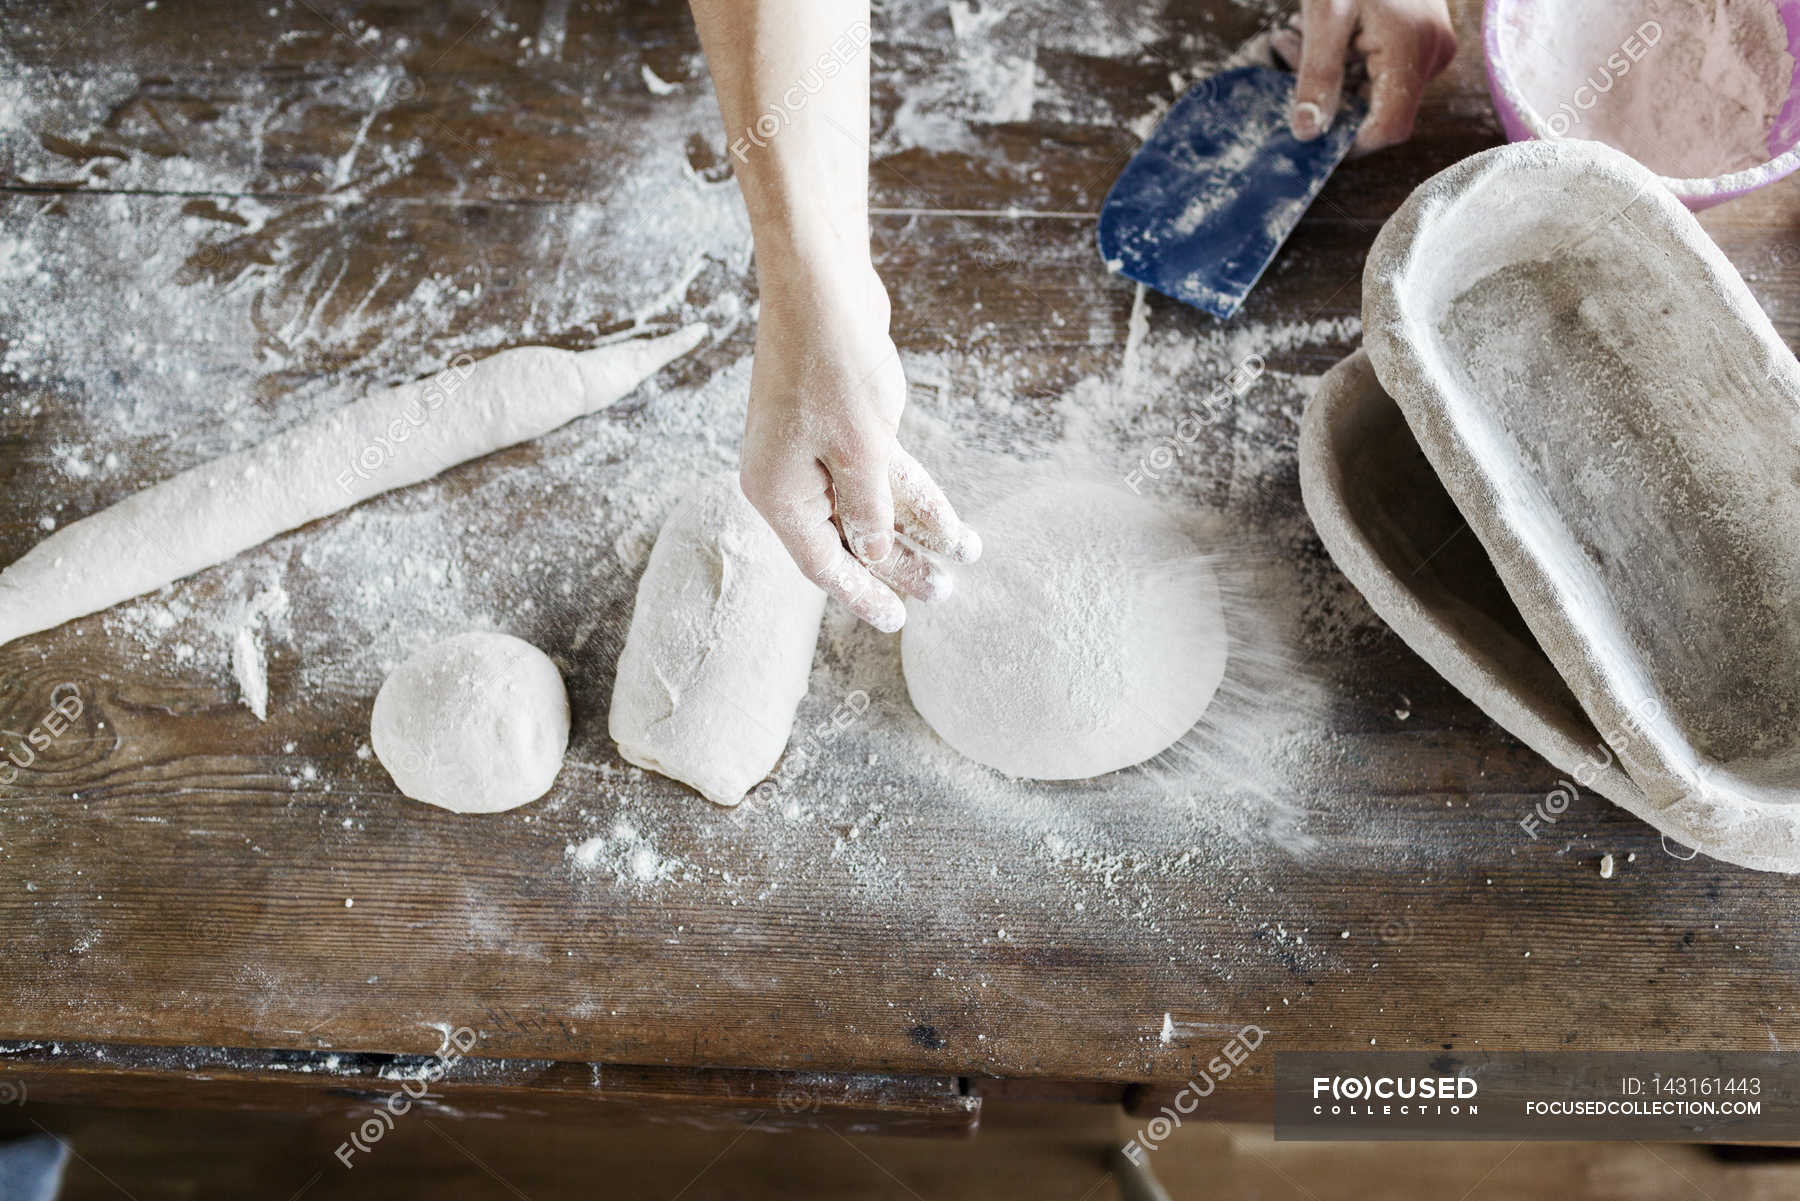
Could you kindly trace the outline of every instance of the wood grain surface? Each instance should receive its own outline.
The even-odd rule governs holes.
[[[1162,353],[1206,347],[1179,389],[1205,389],[1231,369],[1231,346],[1262,355],[1270,377],[1165,495],[1227,516],[1292,601],[1292,675],[1308,685],[1296,731],[1306,765],[1259,799],[1208,766],[1003,791],[951,766],[906,704],[894,653],[834,617],[801,729],[823,722],[850,688],[870,693],[870,714],[776,799],[733,814],[620,766],[603,730],[637,560],[603,549],[646,533],[690,466],[649,412],[718,378],[750,350],[754,285],[727,175],[729,159],[685,6],[675,3],[96,2],[7,3],[0,33],[0,246],[12,260],[0,323],[0,562],[17,557],[53,526],[304,416],[335,386],[404,378],[517,341],[571,345],[702,316],[722,337],[654,383],[646,402],[297,532],[148,601],[0,648],[0,729],[16,748],[68,682],[85,702],[73,727],[0,791],[0,1029],[41,1076],[101,1045],[427,1053],[444,1023],[477,1030],[475,1056],[579,1063],[1115,1081],[1183,1081],[1250,1022],[1268,1037],[1221,1095],[1245,1098],[1266,1085],[1273,1049],[1787,1047],[1800,1040],[1800,892],[1791,881],[1694,858],[1590,793],[1532,837],[1519,822],[1560,783],[1551,768],[1487,721],[1373,619],[1306,530],[1291,453],[1305,388],[1355,344],[1362,259],[1384,216],[1430,173],[1499,139],[1484,94],[1473,4],[1459,4],[1463,51],[1405,147],[1342,168],[1232,328],[1153,296],[1143,310]],[[1022,48],[1037,95],[1028,120],[918,111],[918,97],[971,64],[946,9],[921,2],[877,10],[874,239],[921,413],[983,453],[1026,456],[1080,417],[1081,381],[1122,371],[1135,293],[1097,260],[1092,220],[1146,113],[1276,15],[1279,5],[1145,1],[1059,5],[979,44]],[[324,548],[425,517],[467,525],[447,583],[387,564],[398,597],[443,588],[555,655],[569,676],[577,723],[569,767],[545,802],[501,816],[457,816],[404,800],[362,748],[375,687],[412,638],[457,632],[398,616],[371,636],[346,599],[369,583]],[[1704,220],[1790,342],[1800,330],[1800,185],[1786,183],[1710,212]],[[242,603],[246,569],[284,582],[288,634],[269,640],[269,721],[244,709],[218,646],[175,647],[211,608]],[[663,448],[671,467],[628,530],[617,497]],[[615,429],[636,449],[595,451],[578,487],[541,474]],[[570,851],[597,837],[626,867],[585,872]],[[162,640],[155,611],[173,604],[184,624]],[[1128,438],[1107,445],[1113,470],[1131,466]],[[587,531],[561,552],[541,530]],[[664,227],[689,220],[701,255]],[[951,131],[916,145],[923,119]]]

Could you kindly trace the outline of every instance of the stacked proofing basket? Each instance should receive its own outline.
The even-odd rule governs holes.
[[[1473,156],[1422,185],[1384,229],[1373,247],[1364,276],[1365,346],[1323,379],[1302,425],[1301,476],[1306,505],[1329,552],[1382,618],[1454,685],[1576,784],[1592,788],[1678,840],[1721,859],[1764,870],[1800,871],[1800,614],[1792,603],[1800,560],[1800,369],[1735,271],[1659,177],[1628,156],[1595,142],[1524,141]]]

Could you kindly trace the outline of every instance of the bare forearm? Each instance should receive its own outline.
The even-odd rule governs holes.
[[[748,206],[759,257],[767,269],[771,256],[834,257],[853,252],[867,261],[867,142],[869,119],[869,7],[865,0],[690,0],[722,110],[733,167]]]
[[[744,493],[775,530],[805,576],[881,630],[896,631],[906,619],[902,595],[934,600],[949,593],[950,579],[924,551],[968,563],[980,553],[979,540],[961,522],[929,474],[898,445],[897,431],[906,396],[904,369],[889,332],[889,299],[871,263],[868,220],[869,0],[691,0],[722,109],[733,167],[749,210],[756,245],[759,321],[739,471]]]

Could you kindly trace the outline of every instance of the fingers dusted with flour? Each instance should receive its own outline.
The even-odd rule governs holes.
[[[1346,57],[1352,47],[1366,62],[1370,83],[1370,110],[1355,141],[1355,153],[1365,153],[1404,141],[1410,136],[1426,85],[1452,62],[1457,46],[1445,0],[1303,0],[1299,21],[1298,74],[1290,123],[1294,135],[1306,141],[1326,133],[1338,114],[1344,87]],[[1275,52],[1289,58],[1294,53],[1290,31],[1275,34]]]
[[[980,538],[959,520],[941,490],[912,456],[894,444],[889,450],[885,512],[859,518],[853,508],[847,514],[842,491],[844,477],[823,461],[806,464],[789,459],[772,467],[747,453],[763,442],[753,422],[740,479],[746,498],[765,516],[805,576],[851,609],[859,618],[888,633],[900,628],[905,621],[904,595],[932,602],[950,595],[953,577],[930,556],[936,554],[957,562],[973,562],[980,554]],[[884,540],[869,536],[872,521],[887,520]],[[777,439],[777,444],[792,450],[802,439]],[[849,549],[853,536],[864,547],[862,555]]]
[[[1357,19],[1357,0],[1303,0],[1301,16],[1300,65],[1296,82],[1294,106],[1290,121],[1293,134],[1303,141],[1315,139],[1330,129],[1340,107],[1345,71],[1345,59]]]
[[[976,561],[981,554],[981,541],[976,532],[961,522],[944,493],[917,460],[902,448],[896,447],[889,466],[889,475],[895,507],[897,528],[921,548],[956,562],[969,563]]]
[[[898,592],[929,602],[941,600],[949,596],[953,588],[953,576],[933,563],[929,558],[908,546],[896,543],[886,558],[868,565],[872,574]]]
[[[1371,79],[1370,110],[1356,141],[1354,151],[1364,153],[1401,142],[1410,137],[1426,85],[1451,64],[1458,46],[1443,0],[1385,0],[1365,13],[1355,46],[1366,58]]]
[[[739,480],[745,496],[770,525],[802,573],[821,589],[847,606],[860,619],[888,633],[903,626],[906,612],[900,597],[845,548],[834,514],[829,475],[820,463],[769,467],[750,458],[751,442],[748,436]]]
[[[826,523],[803,530],[798,538],[790,538],[777,526],[777,530],[802,573],[830,595],[842,602],[860,619],[886,633],[897,632],[905,623],[905,605],[892,588],[877,578],[868,567],[844,549],[838,539],[835,525]]]

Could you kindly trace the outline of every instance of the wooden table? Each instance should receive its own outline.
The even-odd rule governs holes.
[[[893,651],[834,616],[800,728],[816,729],[855,688],[870,693],[869,711],[777,797],[731,814],[619,764],[604,733],[605,702],[643,545],[681,480],[619,500],[672,444],[653,413],[720,377],[750,351],[755,284],[702,62],[683,4],[207,2],[147,6],[68,0],[5,19],[0,54],[0,559],[147,482],[270,433],[324,402],[329,384],[401,379],[517,341],[583,346],[622,330],[708,318],[722,337],[657,380],[645,401],[295,533],[148,601],[0,648],[0,727],[13,747],[67,682],[84,698],[83,715],[0,795],[0,1085],[39,1101],[369,1107],[461,1027],[475,1040],[439,1090],[463,1110],[669,1105],[730,1120],[966,1130],[986,1094],[1137,1099],[1193,1078],[1248,1023],[1267,1038],[1213,1098],[1221,1115],[1263,1114],[1276,1048],[1781,1048],[1800,1040],[1800,896],[1787,880],[1668,853],[1651,829],[1588,793],[1534,838],[1520,823],[1558,778],[1403,648],[1336,573],[1304,522],[1292,457],[1298,414],[1312,380],[1356,344],[1361,261],[1380,223],[1419,180],[1499,139],[1485,99],[1472,4],[1459,6],[1465,49],[1405,147],[1343,168],[1233,327],[1153,296],[1140,302],[1151,333],[1126,362],[1135,289],[1106,273],[1091,244],[1096,207],[1155,107],[1269,19],[1249,4],[1074,5],[961,34],[934,4],[878,13],[873,235],[921,414],[968,463],[1028,459],[1047,469],[1100,387],[1140,387],[1153,407],[1094,438],[1112,468],[1251,351],[1269,370],[1162,495],[1228,516],[1285,600],[1276,624],[1295,711],[1240,748],[1267,777],[1188,762],[1077,786],[1003,786],[956,764],[907,707]],[[503,816],[457,816],[404,800],[365,750],[368,709],[384,667],[480,608],[563,663],[577,718],[569,765],[549,799]],[[1789,340],[1800,330],[1799,187],[1787,183],[1704,218]],[[266,629],[273,699],[266,724],[243,707],[209,613],[240,610],[273,580],[290,608]],[[448,573],[409,560],[413,522],[468,522]],[[599,510],[565,552],[539,532],[591,503]],[[378,575],[392,603],[348,603]],[[997,87],[1033,86],[1030,120]],[[392,558],[349,552],[392,533]]]

